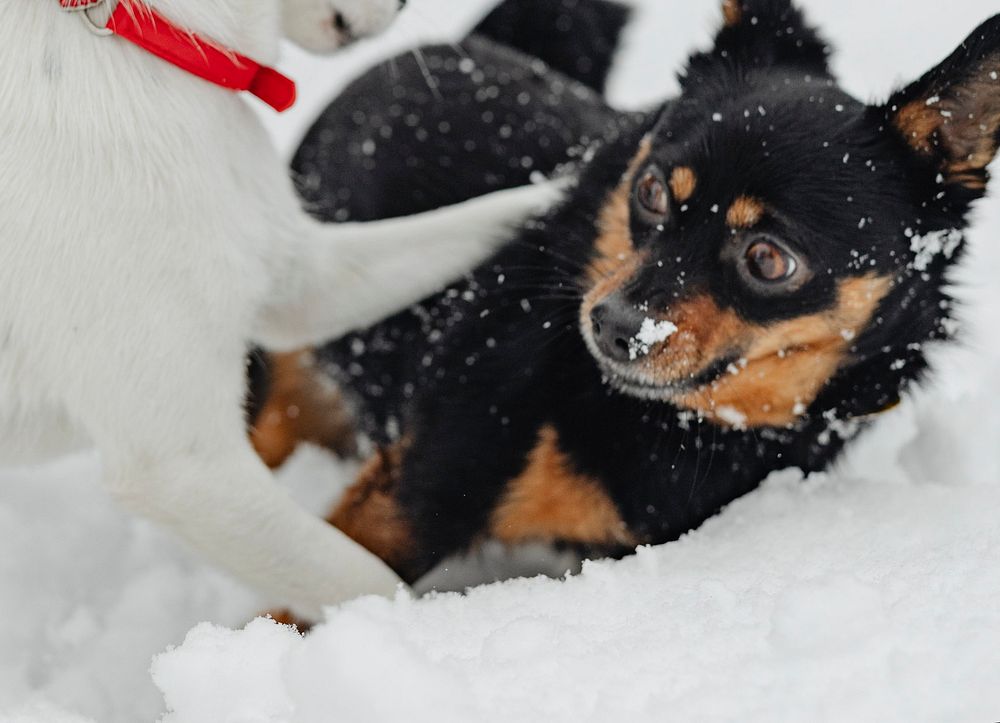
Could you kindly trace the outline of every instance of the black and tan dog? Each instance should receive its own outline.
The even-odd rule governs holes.
[[[967,212],[986,189],[987,169],[1000,141],[1000,15],[985,23],[948,59],[881,105],[865,105],[838,88],[827,64],[827,46],[788,0],[728,0],[713,50],[692,56],[682,79],[682,96],[642,118],[613,112],[592,89],[481,36],[468,41],[461,53],[443,48],[426,50],[434,89],[401,58],[398,85],[384,89],[381,68],[363,79],[319,121],[296,160],[306,196],[322,213],[324,197],[350,206],[359,219],[410,212],[523,181],[531,173],[576,160],[584,167],[571,200],[523,233],[463,284],[384,324],[319,351],[318,357],[357,399],[357,421],[382,447],[331,519],[412,581],[444,557],[491,537],[509,543],[537,540],[580,546],[590,554],[624,555],[638,544],[673,541],[781,468],[825,469],[872,416],[890,407],[927,371],[925,345],[953,334],[946,274],[961,254]],[[355,173],[377,181],[357,200],[348,164],[324,165],[325,137],[331,148],[357,147]],[[418,192],[395,183],[417,168],[427,181]],[[359,98],[384,111],[378,118],[358,114]],[[571,2],[584,15],[604,3]],[[583,137],[604,141],[581,154]]]

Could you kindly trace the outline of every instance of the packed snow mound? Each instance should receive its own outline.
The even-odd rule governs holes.
[[[694,535],[619,563],[587,563],[582,574],[564,581],[520,580],[417,601],[364,599],[340,608],[306,638],[268,620],[257,620],[238,633],[207,625],[192,630],[181,647],[158,657],[152,671],[172,710],[164,723],[209,723],[258,711],[261,720],[318,723],[328,721],[508,721],[817,720],[993,720],[998,714],[1000,682],[1000,576],[983,564],[1000,556],[1000,527],[994,520],[1000,493],[994,484],[962,486],[901,484],[849,477],[816,476],[804,482],[796,472],[778,474],[757,493],[737,502]]]
[[[91,719],[82,717],[66,711],[48,703],[41,702],[35,704],[27,705],[5,714],[0,713],[0,723],[37,723],[41,721],[48,723],[96,723]]]
[[[623,561],[588,563],[581,575],[565,580],[520,580],[418,600],[363,599],[336,609],[307,639],[266,619],[248,622],[270,605],[183,550],[165,533],[116,509],[97,484],[100,463],[93,454],[30,470],[0,472],[0,722],[33,723],[204,722],[555,721],[740,720],[983,721],[1000,719],[1000,454],[1000,282],[1000,197],[995,186],[967,236],[971,254],[957,280],[966,324],[964,344],[938,352],[936,380],[879,421],[833,472],[803,481],[796,471],[783,472],[684,539]],[[802,0],[810,16],[838,46],[835,66],[849,89],[862,98],[883,97],[892,84],[917,77],[950,52],[977,23],[997,10],[993,0],[968,0],[941,13],[937,3]],[[360,45],[329,61],[292,53],[289,65],[302,90],[301,104],[290,114],[263,116],[286,152],[329,96],[360,69],[417,41],[457,37],[489,7],[489,0],[414,0],[402,22],[382,41]],[[693,46],[704,46],[719,19],[718,0],[635,0],[641,10],[611,84],[614,102],[640,108],[673,91],[671,73]],[[322,512],[354,470],[306,449],[280,477],[312,509]],[[921,239],[913,253],[946,253],[949,238]]]

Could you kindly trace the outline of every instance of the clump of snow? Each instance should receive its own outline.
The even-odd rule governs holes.
[[[677,332],[679,327],[669,321],[665,320],[659,321],[648,317],[643,320],[639,331],[629,341],[629,356],[632,361],[649,354],[653,346],[664,341]]]
[[[715,411],[715,416],[725,424],[735,429],[746,429],[747,419],[746,415],[734,407],[726,405],[718,407]]]
[[[260,618],[247,625],[241,633],[208,624],[199,625],[189,632],[182,646],[155,659],[151,670],[153,678],[165,694],[165,704],[171,712],[162,722],[213,723],[226,720],[249,720],[272,721],[291,720],[296,708],[282,686],[274,683],[282,681],[286,656],[299,640],[299,635],[290,627],[279,625],[268,619]]]
[[[962,243],[964,236],[963,232],[956,229],[942,230],[920,235],[907,228],[907,234],[911,242],[911,250],[915,255],[913,266],[917,271],[925,271],[930,265],[936,256],[942,255],[946,258],[950,258]]]
[[[995,518],[1000,505],[1000,340],[997,336],[1000,204],[995,185],[967,234],[970,258],[956,278],[968,332],[964,344],[936,352],[936,381],[878,420],[833,472],[803,481],[796,471],[780,473],[689,536],[619,562],[588,563],[582,575],[566,581],[520,580],[416,601],[363,599],[337,609],[306,639],[267,621],[246,623],[270,605],[195,558],[157,528],[119,512],[98,486],[99,462],[90,455],[36,469],[0,472],[0,721],[20,723],[132,723],[155,720],[169,709],[168,723],[236,721],[550,721],[774,720],[996,720],[1000,682],[1000,529]],[[992,0],[954,3],[929,32],[924,14],[866,0],[808,0],[807,13],[840,48],[834,65],[859,97],[881,97],[900,78],[916,78],[954,49],[970,30],[996,10]],[[447,39],[486,10],[489,0],[417,0],[385,41],[362,44],[328,61],[291,51],[303,101],[290,114],[264,116],[287,152],[335,88],[373,61],[423,38]],[[693,44],[704,46],[719,17],[718,0],[645,1],[611,86],[615,102],[644,109],[676,87],[667,73],[651,80],[648,67],[678,67]],[[281,475],[319,513],[354,471],[307,449]]]

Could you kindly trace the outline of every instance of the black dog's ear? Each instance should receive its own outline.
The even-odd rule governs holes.
[[[948,184],[958,184],[973,192],[983,192],[988,178],[986,168],[996,155],[1000,141],[1000,14],[984,23],[971,34],[952,55],[917,81],[894,95],[881,110],[892,127],[918,155],[936,166]]]
[[[789,0],[723,0],[724,25],[716,36],[714,49],[707,53],[693,56],[689,63],[688,77],[695,76],[708,70],[709,66],[721,64],[728,70],[737,72],[782,65],[793,67],[817,76],[829,75],[828,57],[830,48],[806,21],[801,11]]]

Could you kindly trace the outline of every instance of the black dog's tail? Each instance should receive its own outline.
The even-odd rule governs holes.
[[[611,0],[505,0],[482,21],[473,32],[542,60],[553,68],[601,93],[605,90],[606,82],[621,40],[621,35],[633,12],[629,7]]]

